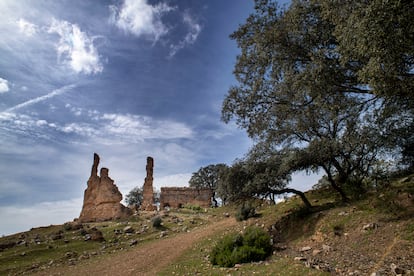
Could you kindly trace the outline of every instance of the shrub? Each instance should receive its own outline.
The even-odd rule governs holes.
[[[272,246],[270,242],[271,238],[269,234],[264,230],[262,228],[256,227],[250,227],[248,228],[247,228],[243,237],[243,243],[251,247],[257,248],[263,250],[265,254],[270,254],[272,251]]]
[[[184,206],[184,208],[189,209],[195,211],[201,211],[202,209],[199,205],[195,205],[187,204]]]
[[[152,226],[156,228],[157,228],[161,227],[162,221],[161,217],[157,216],[153,218],[152,219]]]
[[[244,202],[239,208],[235,216],[237,221],[241,221],[246,220],[257,215],[255,209],[252,205],[252,204],[248,202]]]
[[[269,234],[262,229],[257,227],[249,227],[243,236],[236,234],[225,236],[213,249],[210,255],[210,261],[213,265],[217,265],[227,267],[231,267],[238,263],[244,263],[263,260],[271,254],[272,248]]]

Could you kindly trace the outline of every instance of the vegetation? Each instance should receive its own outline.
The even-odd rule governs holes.
[[[138,187],[134,187],[127,195],[126,194],[125,201],[128,206],[133,206],[140,207],[142,203],[143,199],[143,192],[142,188]]]
[[[211,253],[210,260],[212,264],[227,267],[232,267],[237,264],[263,260],[270,255],[272,251],[272,247],[269,234],[259,227],[248,227],[243,235],[237,234],[229,235],[224,238],[214,247]]]
[[[205,167],[201,167],[197,172],[193,173],[193,174],[189,182],[190,186],[190,187],[194,187],[199,189],[203,188],[207,188],[212,190],[213,192],[213,196],[212,200],[214,201],[214,206],[217,207],[218,203],[215,197],[216,192],[219,179],[221,171],[227,168],[228,167],[224,164],[213,164]]]
[[[254,206],[249,202],[243,202],[243,203],[238,209],[235,215],[237,221],[242,221],[256,216],[256,211]]]
[[[353,191],[365,192],[364,181],[373,176],[377,166],[393,157],[393,168],[406,164],[412,165],[413,141],[413,121],[414,49],[413,44],[414,30],[412,26],[414,3],[403,1],[354,1],[350,2],[317,0],[307,1],[295,1],[286,9],[279,9],[275,1],[257,0],[254,13],[231,36],[237,43],[242,53],[238,56],[234,72],[238,85],[231,88],[223,103],[222,118],[226,123],[234,118],[239,126],[246,129],[248,134],[258,142],[253,151],[261,152],[261,162],[270,163],[267,170],[272,167],[275,157],[283,157],[281,164],[275,164],[279,169],[270,184],[282,190],[284,186],[275,184],[287,174],[298,170],[323,171],[332,187],[345,201],[350,200],[344,186],[352,186]],[[240,171],[241,164],[237,163],[233,167],[240,172],[230,172],[243,180],[246,175]],[[253,182],[244,180],[243,188]],[[226,193],[229,187],[222,188]],[[392,43],[397,38],[397,44]]]
[[[162,225],[162,221],[161,217],[157,216],[155,217],[154,217],[151,219],[152,225],[154,228],[160,228]]]

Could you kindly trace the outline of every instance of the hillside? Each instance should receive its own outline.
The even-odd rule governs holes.
[[[155,213],[143,213],[126,221],[76,224],[76,223],[36,228],[30,231],[0,238],[0,275],[28,274],[53,275],[107,274],[114,275],[249,275],[377,275],[414,274],[414,176],[396,180],[388,187],[347,204],[340,203],[328,190],[309,191],[307,195],[314,207],[311,212],[306,212],[302,207],[301,201],[295,196],[277,205],[270,205],[256,202],[258,216],[242,222],[236,222],[233,215],[238,207],[228,206],[215,209],[202,209],[192,206],[159,214],[163,222],[160,227],[154,227],[152,221]],[[209,253],[214,245],[227,233],[242,231],[248,224],[263,227],[272,233],[274,244],[274,255],[264,262],[238,265],[233,268],[221,268],[210,265],[208,259]]]

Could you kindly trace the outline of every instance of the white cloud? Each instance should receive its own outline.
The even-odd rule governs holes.
[[[145,139],[158,138],[164,139],[187,138],[191,138],[193,133],[191,129],[182,123],[165,120],[155,120],[149,117],[145,116],[126,114],[103,114],[101,118],[102,120],[106,121],[104,129],[106,133],[115,136],[123,137],[129,140],[136,140],[141,141]]]
[[[155,5],[148,4],[146,0],[125,0],[121,8],[114,6],[110,6],[111,16],[110,22],[127,33],[130,33],[138,37],[143,36],[148,37],[155,42],[160,38],[168,33],[168,27],[163,23],[161,19],[163,15],[175,9],[174,7],[169,7],[166,3],[162,3]]]
[[[183,21],[186,26],[187,26],[188,30],[188,31],[186,35],[183,40],[181,40],[178,44],[174,44],[170,45],[170,52],[169,57],[170,57],[174,56],[177,52],[188,45],[194,44],[198,37],[202,29],[200,24],[196,22],[196,20],[187,12],[185,12],[183,16]]]
[[[191,179],[192,173],[179,173],[181,174],[176,174],[164,176],[159,178],[154,178],[154,188],[159,189],[162,187],[188,187],[189,185],[189,180]]]
[[[25,20],[26,19],[20,18],[17,22],[17,23],[19,27],[19,31],[25,35],[30,37],[37,33],[37,31],[38,27],[34,24]]]
[[[76,24],[72,24],[66,21],[60,21],[53,19],[52,23],[48,30],[49,33],[56,33],[61,37],[56,47],[59,59],[63,59],[63,63],[67,63],[76,73],[93,74],[102,72],[103,68],[98,52],[93,43],[93,38],[89,37],[84,31],[83,33]]]
[[[0,93],[4,93],[9,91],[8,80],[4,79],[0,77]]]
[[[18,232],[27,231],[34,227],[45,226],[53,224],[62,224],[68,221],[70,221],[79,216],[82,205],[82,197],[68,200],[52,202],[44,202],[28,206],[12,206],[0,207],[0,220],[8,222],[2,224],[0,230],[0,235],[9,235]]]
[[[71,85],[67,85],[62,87],[58,89],[56,89],[49,93],[45,95],[32,99],[12,107],[7,109],[5,112],[7,113],[9,112],[13,112],[21,108],[26,107],[33,104],[44,101],[51,98],[62,94],[76,87],[77,86],[73,84]]]

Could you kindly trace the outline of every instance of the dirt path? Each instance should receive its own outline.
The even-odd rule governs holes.
[[[213,224],[195,229],[188,233],[182,233],[172,237],[152,242],[139,246],[135,249],[106,256],[97,259],[93,259],[89,262],[79,264],[75,266],[67,266],[55,268],[41,272],[37,275],[130,275],[154,275],[171,263],[194,244],[215,233],[236,225],[235,218],[228,218]]]

